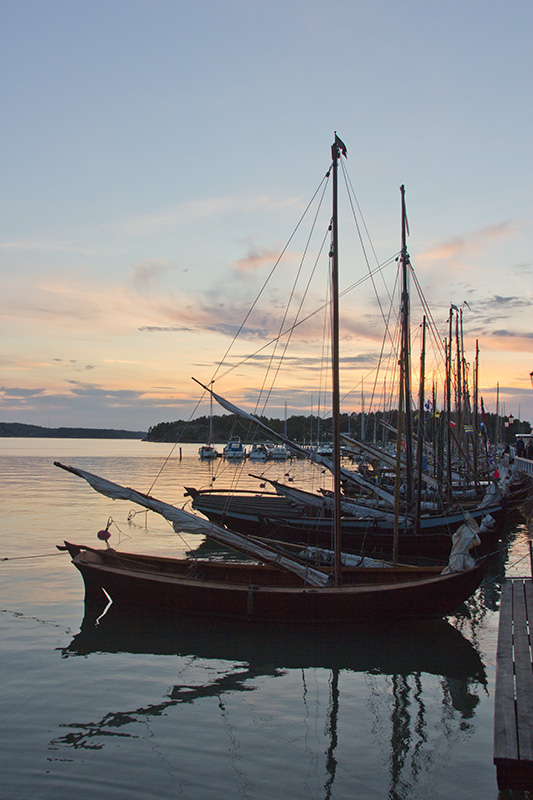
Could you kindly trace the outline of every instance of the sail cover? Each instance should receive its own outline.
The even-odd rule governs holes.
[[[188,533],[208,535],[213,540],[266,562],[296,574],[312,586],[325,586],[330,578],[328,574],[299,563],[276,550],[203,519],[186,511],[130,488],[122,486],[84,470],[54,462],[54,465],[84,479],[98,492],[113,499],[128,500],[161,515],[175,525],[176,530]]]

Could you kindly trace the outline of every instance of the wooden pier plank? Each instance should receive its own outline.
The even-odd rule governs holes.
[[[506,581],[502,588],[497,657],[494,732],[494,762],[497,767],[499,788],[533,789],[533,668],[532,645],[533,623],[533,583],[531,579],[513,579]]]
[[[516,724],[515,696],[513,658],[513,587],[512,582],[503,583],[500,605],[500,616],[498,637],[495,700],[494,731],[494,762],[503,761],[515,761],[518,757],[518,744]]]
[[[518,742],[519,759],[523,762],[529,762],[533,768],[533,678],[529,623],[533,623],[533,619],[528,620],[528,610],[526,604],[526,594],[528,581],[515,581],[514,594],[514,649]]]

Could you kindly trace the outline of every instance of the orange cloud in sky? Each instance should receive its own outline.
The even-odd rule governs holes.
[[[265,266],[271,266],[275,264],[280,252],[280,248],[268,250],[253,250],[246,256],[236,261],[231,264],[231,269],[237,272],[247,272]],[[285,254],[285,258],[289,256],[289,254]]]
[[[300,200],[294,197],[287,197],[278,199],[262,194],[254,197],[233,195],[205,198],[198,200],[192,200],[175,205],[162,210],[158,213],[144,215],[131,219],[124,224],[124,229],[128,234],[139,235],[147,235],[166,229],[181,228],[195,221],[230,213],[238,213],[242,214],[259,209],[282,209],[302,204]]]
[[[451,266],[458,268],[464,266],[463,259],[467,256],[477,255],[485,249],[491,242],[513,236],[521,229],[517,223],[503,222],[482,228],[464,235],[455,237],[448,241],[436,244],[417,256],[417,261],[426,262],[448,260]]]

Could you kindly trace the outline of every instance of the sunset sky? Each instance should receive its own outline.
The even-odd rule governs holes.
[[[1,7],[1,164],[0,422],[146,430],[149,425],[208,412],[191,375],[207,383],[329,165],[334,130],[349,148],[346,164],[379,264],[396,255],[400,245],[400,184],[406,184],[411,259],[439,330],[445,332],[450,303],[462,309],[467,350],[472,359],[477,338],[481,349],[480,384],[488,411],[495,411],[496,384],[504,412],[533,422],[533,162],[533,7],[530,0],[453,0],[438,3],[431,0],[195,0],[4,0]],[[383,335],[368,282],[352,292],[345,312],[342,349],[351,370],[344,387],[365,383]],[[281,374],[270,416],[309,412],[317,389],[316,337],[300,337],[291,369]],[[292,286],[287,269],[236,347],[234,360],[255,351],[276,332],[282,310],[282,293]],[[220,393],[251,408],[260,379],[257,357],[250,370],[242,365],[216,384]],[[341,272],[341,289],[353,284],[368,271],[363,259],[346,237],[340,251],[349,273]],[[288,247],[288,262],[297,265],[303,245],[294,241]],[[344,408],[359,410],[359,388]]]

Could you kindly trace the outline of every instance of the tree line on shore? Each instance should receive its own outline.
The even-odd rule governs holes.
[[[203,443],[208,441],[210,426],[210,417],[202,416],[191,421],[181,420],[162,422],[150,427],[147,432],[143,431],[73,427],[52,428],[21,423],[10,423],[0,422],[0,437],[72,438],[115,439],[136,439],[155,442],[184,443]],[[301,444],[309,444],[321,441],[330,441],[332,437],[332,420],[320,418],[315,415],[293,415],[285,420],[260,416],[260,420],[277,434]],[[379,444],[391,437],[383,423],[395,428],[397,424],[397,411],[377,412],[341,414],[341,431],[360,439],[363,430],[365,442],[375,441]],[[224,443],[233,435],[239,435],[246,444],[267,438],[259,427],[242,421],[235,415],[213,416],[214,441]],[[531,433],[532,427],[528,421],[511,420],[488,412],[485,416],[480,432],[485,433],[490,442],[514,443],[518,433]],[[425,419],[425,437],[431,441],[435,440],[445,421],[445,415],[436,416],[428,413]]]
[[[285,420],[258,415],[258,419],[276,433],[300,444],[309,444],[321,441],[330,441],[332,437],[332,418],[321,419],[315,415],[292,415]],[[211,419],[206,415],[190,421],[180,420],[159,423],[149,428],[145,440],[154,442],[185,443],[202,443],[208,441]],[[360,439],[363,430],[365,442],[375,441],[379,443],[392,437],[383,423],[396,428],[397,422],[397,411],[386,412],[378,412],[341,414],[340,423],[342,432]],[[212,417],[213,442],[224,443],[233,435],[240,436],[244,443],[248,443],[268,438],[260,428],[242,420],[235,415],[221,415]],[[517,433],[531,433],[530,422],[515,420],[511,423],[500,416],[488,412],[480,426],[480,434],[485,433],[490,442],[515,443]],[[436,416],[428,412],[425,419],[425,437],[433,442],[445,423],[445,415]]]
[[[146,432],[109,429],[67,427],[51,428],[28,424],[20,423],[10,423],[0,422],[0,437],[12,437],[53,438],[83,438],[106,439],[144,439],[146,436]]]

